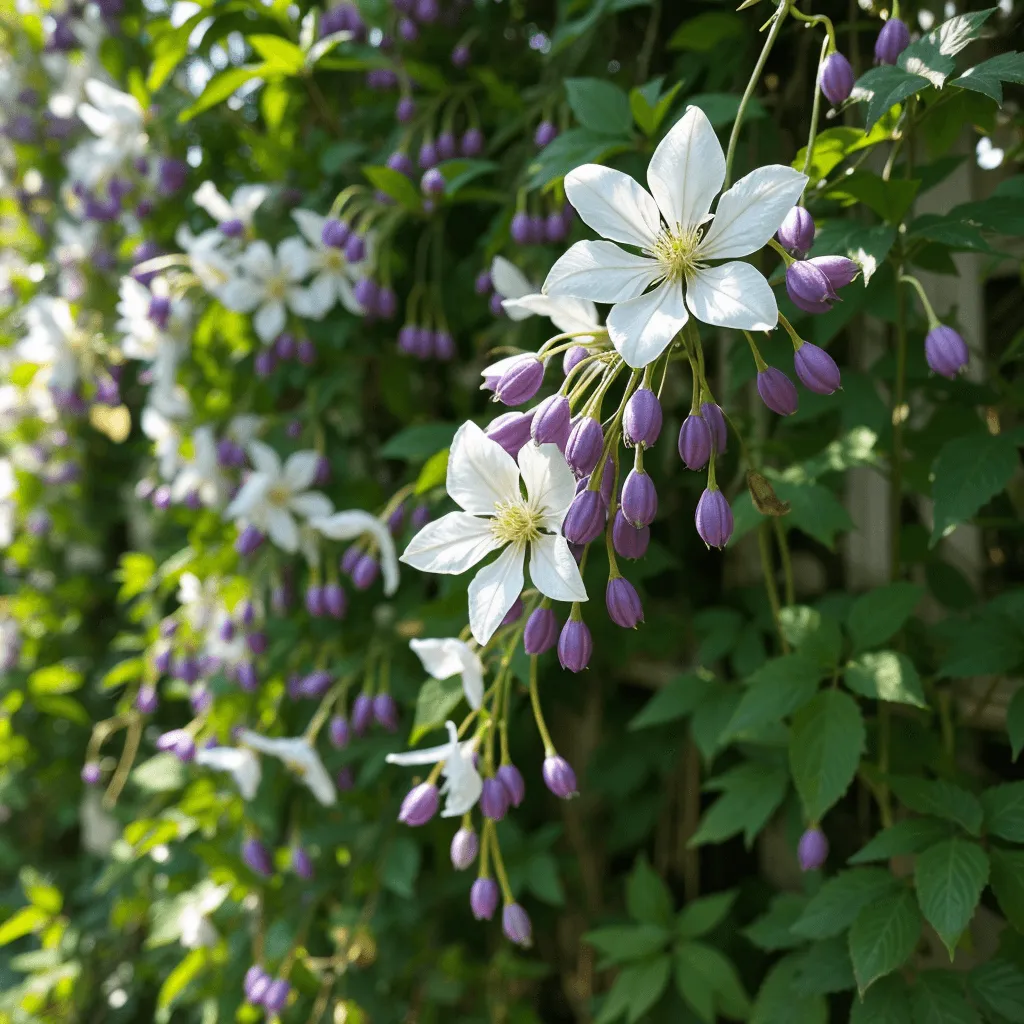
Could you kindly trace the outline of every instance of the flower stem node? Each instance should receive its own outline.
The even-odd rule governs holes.
[[[815,870],[823,866],[827,859],[829,851],[829,843],[827,838],[818,826],[813,826],[805,831],[800,837],[797,848],[797,853],[800,869],[805,872]]]

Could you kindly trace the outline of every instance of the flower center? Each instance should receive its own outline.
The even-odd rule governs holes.
[[[523,544],[536,540],[540,537],[541,514],[529,506],[522,498],[497,505],[494,517],[491,521],[491,529],[496,538],[504,543]]]
[[[701,229],[697,227],[687,231],[666,229],[658,237],[653,248],[653,255],[663,267],[666,279],[673,282],[680,281],[688,274],[698,268],[697,250],[701,237]]]
[[[344,260],[342,251],[332,248],[327,248],[324,253],[323,258],[323,264],[326,270],[332,273],[340,273],[344,268]]]
[[[288,280],[283,274],[279,274],[266,279],[265,291],[267,298],[273,301],[283,301],[287,295],[288,287]]]
[[[267,494],[267,502],[273,506],[282,508],[287,507],[291,496],[289,489],[283,484],[278,484],[270,488]]]

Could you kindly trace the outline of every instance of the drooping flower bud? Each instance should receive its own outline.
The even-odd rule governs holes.
[[[833,290],[837,292],[841,289],[852,283],[861,271],[861,267],[856,261],[840,255],[828,255],[811,258],[806,262],[818,269],[824,274]]]
[[[308,613],[313,617],[321,617],[324,613],[324,599],[323,588],[318,585],[312,584],[307,587],[305,595],[305,606]]]
[[[644,618],[642,604],[638,593],[633,585],[622,576],[609,578],[606,588],[606,607],[610,618],[618,625],[624,628],[635,628]]]
[[[582,345],[573,345],[563,354],[563,374],[567,376],[573,368],[589,355],[588,349]]]
[[[786,416],[794,414],[798,409],[799,400],[795,385],[784,372],[774,367],[768,367],[758,373],[757,382],[757,389],[762,400],[768,408],[780,415]]]
[[[341,792],[347,792],[354,788],[355,782],[351,767],[346,765],[339,769],[335,776],[335,782],[337,789]]]
[[[247,1002],[253,1005],[262,1005],[264,999],[272,979],[257,966],[253,965],[247,970],[243,983],[243,991]]]
[[[487,877],[482,877],[475,880],[471,888],[470,897],[470,905],[474,918],[478,920],[490,920],[496,911],[500,896],[499,888],[494,879]]]
[[[321,234],[321,240],[324,245],[331,248],[342,249],[344,248],[351,234],[351,229],[346,222],[335,219],[327,219],[324,224]]]
[[[289,983],[282,979],[274,979],[268,986],[261,1004],[272,1014],[278,1012],[285,1007],[292,988]]]
[[[627,522],[620,509],[616,514],[613,523],[612,537],[614,549],[619,556],[630,559],[638,559],[643,557],[646,553],[650,537],[650,527],[644,527],[638,530]]]
[[[829,844],[827,838],[818,826],[806,830],[800,837],[797,849],[798,861],[802,871],[809,871],[818,869],[825,863],[829,850]]]
[[[531,614],[527,622],[524,633],[524,649],[528,655],[540,655],[545,653],[557,643],[559,630],[557,619],[553,610],[549,608],[537,608]]]
[[[424,782],[411,789],[404,799],[398,817],[398,821],[410,827],[416,827],[424,825],[436,815],[439,805],[439,791],[435,784],[428,782]]]
[[[323,602],[324,608],[328,615],[337,620],[344,619],[347,609],[347,598],[344,590],[338,582],[327,583],[323,588]]]
[[[578,795],[577,780],[574,770],[567,760],[559,755],[555,754],[545,757],[542,769],[542,775],[546,786],[554,795],[562,799],[569,799]]]
[[[695,521],[697,532],[708,547],[724,548],[731,536],[734,526],[733,514],[730,505],[720,490],[707,488],[700,498],[695,511]]]
[[[487,295],[492,291],[493,285],[490,272],[486,270],[482,270],[477,275],[474,282],[474,290],[477,295]]]
[[[452,866],[457,870],[465,870],[469,868],[477,857],[479,850],[479,839],[476,832],[471,828],[460,828],[453,836],[450,848],[450,855]]]
[[[252,555],[264,542],[265,538],[263,533],[256,527],[250,524],[246,526],[238,536],[235,542],[235,551],[244,557]]]
[[[520,771],[512,764],[503,764],[497,770],[496,777],[503,787],[512,807],[518,808],[525,797],[525,782]]]
[[[532,926],[528,914],[521,905],[514,903],[504,906],[502,922],[504,934],[511,942],[524,947],[532,946]]]
[[[295,688],[297,696],[316,699],[325,695],[332,685],[333,678],[330,672],[320,669],[310,673],[302,679]]]
[[[837,51],[828,56],[822,65],[819,79],[822,92],[834,107],[838,107],[849,98],[852,92],[854,83],[854,76],[852,66],[846,57]]]
[[[395,732],[398,728],[398,706],[392,695],[388,693],[379,693],[373,699],[373,715],[377,723],[388,732]]]
[[[593,648],[591,633],[585,622],[570,618],[563,627],[557,645],[559,661],[563,668],[576,673],[585,669],[589,662]]]
[[[621,499],[621,510],[628,523],[638,529],[651,524],[657,514],[658,502],[656,488],[649,474],[641,470],[633,469],[627,476],[622,488]]]
[[[570,543],[584,545],[596,539],[604,529],[606,518],[606,508],[600,492],[587,489],[577,494],[570,505],[563,523],[563,534]]]
[[[521,596],[516,598],[513,604],[505,615],[501,621],[500,626],[505,626],[510,625],[520,619],[524,610],[524,605]]]
[[[805,341],[794,353],[794,364],[797,377],[809,390],[822,395],[830,395],[840,388],[841,380],[839,368],[832,357],[824,349]]]
[[[509,406],[518,406],[531,399],[538,391],[543,381],[544,373],[544,365],[542,361],[532,356],[525,356],[515,361],[499,378],[495,387],[495,394],[498,400]]]
[[[568,399],[564,395],[556,394],[545,399],[539,404],[534,412],[531,428],[531,437],[536,444],[555,443],[564,452],[571,427],[571,411]]]
[[[353,703],[351,718],[352,729],[356,736],[363,736],[367,731],[373,719],[373,700],[368,694],[359,694]]]
[[[335,715],[330,719],[328,732],[330,741],[333,746],[338,749],[342,749],[348,745],[351,731],[348,721],[343,715]]]
[[[506,790],[497,778],[485,778],[479,802],[481,813],[486,817],[495,821],[501,821],[507,812],[509,800]]]
[[[246,640],[247,646],[252,653],[256,655],[260,655],[266,652],[269,641],[266,633],[262,631],[255,631],[247,635]]]
[[[535,144],[538,148],[542,148],[550,144],[558,136],[558,131],[555,125],[547,119],[539,123],[535,131],[534,140]]]
[[[899,56],[910,45],[910,35],[909,28],[901,19],[890,17],[883,25],[876,39],[874,50],[875,62],[882,65],[895,65]]]
[[[713,452],[718,455],[724,454],[727,449],[728,430],[724,413],[720,406],[713,402],[703,402],[701,406],[701,413],[711,432]]]
[[[273,863],[271,855],[266,846],[257,837],[248,837],[242,842],[241,855],[244,863],[255,873],[268,878],[273,872]]]
[[[710,458],[712,446],[712,434],[708,423],[700,414],[689,414],[684,421],[680,429],[678,441],[678,451],[681,459],[688,468],[695,471],[703,469]]]
[[[511,220],[510,229],[510,234],[514,242],[520,245],[530,244],[531,238],[531,220],[529,214],[525,211],[520,210],[516,213]]]
[[[795,305],[805,312],[813,314],[825,313],[831,309],[832,304],[838,297],[825,273],[809,261],[796,261],[786,269],[786,292]]]
[[[663,415],[660,403],[654,392],[647,388],[640,388],[628,399],[623,416],[623,438],[627,446],[640,446],[648,449],[657,441],[662,427]]]
[[[430,520],[430,510],[429,505],[421,502],[414,507],[410,515],[410,526],[412,530],[417,531],[421,530]]]
[[[100,782],[102,775],[100,765],[94,761],[88,761],[83,764],[80,775],[82,782],[88,785],[95,785]]]
[[[501,446],[507,453],[516,459],[522,447],[530,440],[530,435],[534,413],[532,409],[528,413],[512,412],[506,413],[499,416],[489,424],[486,430],[486,436]]]
[[[379,576],[380,566],[377,558],[368,552],[363,552],[352,570],[351,579],[354,587],[360,591],[364,591],[373,586]]]
[[[155,687],[151,685],[145,684],[139,688],[134,701],[134,708],[143,714],[151,714],[156,711],[159,703],[158,695]]]
[[[952,380],[967,367],[969,359],[969,352],[965,341],[959,333],[947,325],[939,325],[928,331],[925,340],[925,354],[928,365],[932,371]]]
[[[579,418],[571,428],[565,451],[566,461],[577,476],[584,476],[593,472],[599,462],[604,442],[603,432],[599,422],[589,415]]]
[[[815,234],[815,226],[812,216],[803,206],[794,206],[785,217],[777,233],[777,239],[782,246],[802,258],[811,249]]]
[[[291,858],[291,863],[292,869],[298,877],[304,880],[312,880],[315,875],[315,869],[311,858],[308,852],[299,845],[295,845],[292,849]]]

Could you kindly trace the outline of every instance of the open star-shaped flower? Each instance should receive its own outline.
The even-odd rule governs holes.
[[[576,480],[555,444],[523,446],[517,462],[474,423],[466,422],[454,436],[447,472],[447,492],[464,511],[450,513],[424,527],[410,542],[400,560],[422,571],[457,575],[471,568],[495,550],[504,549],[497,559],[479,571],[469,588],[469,617],[472,634],[481,646],[489,641],[523,589],[526,551],[530,550],[530,575],[534,586],[547,597],[560,601],[584,601],[588,598],[577,565],[561,532],[562,523],[575,494]]]
[[[460,743],[457,729],[453,721],[446,721],[449,739],[447,743],[434,747],[387,755],[386,762],[401,766],[417,766],[442,763],[442,774],[445,780],[440,792],[446,796],[446,802],[440,817],[457,817],[469,812],[479,799],[483,786],[481,777],[474,762],[475,739]]]
[[[803,191],[807,176],[780,164],[755,169],[722,194],[712,218],[711,203],[725,182],[725,157],[708,117],[698,107],[690,107],[657,147],[648,167],[649,193],[627,174],[599,165],[585,164],[565,176],[566,195],[584,221],[606,240],[576,242],[552,267],[542,290],[552,296],[567,295],[613,305],[606,323],[612,343],[629,367],[641,368],[660,356],[691,315],[710,325],[747,330],[771,330],[778,324],[777,300],[763,275],[744,262],[711,263],[749,255],[767,244]],[[640,250],[639,254],[621,248],[615,241]]]

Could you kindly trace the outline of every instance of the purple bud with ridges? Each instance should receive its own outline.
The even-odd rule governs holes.
[[[262,1000],[262,1004],[268,1012],[272,1014],[276,1013],[285,1007],[291,990],[289,983],[281,978],[271,981]]]
[[[563,357],[563,374],[567,376],[572,370],[576,366],[589,355],[589,351],[584,345],[574,345],[567,349]]]
[[[934,372],[952,380],[965,369],[969,361],[969,351],[966,343],[961,335],[951,327],[940,324],[930,329],[926,335],[924,344],[926,360],[930,369]]]
[[[263,544],[265,537],[263,533],[256,527],[249,523],[238,536],[235,542],[235,551],[244,557],[250,556]]]
[[[587,489],[576,495],[569,507],[562,525],[562,533],[570,543],[584,545],[596,539],[604,530],[606,519],[606,505],[598,491]]]
[[[305,606],[308,613],[313,617],[321,617],[324,613],[324,602],[323,587],[314,584],[307,587],[305,595]]]
[[[543,400],[536,408],[531,427],[531,437],[536,444],[553,443],[564,451],[571,427],[571,411],[568,399],[560,394],[555,394]]]
[[[481,812],[485,817],[495,821],[502,821],[508,809],[509,801],[508,795],[500,782],[495,778],[484,778],[479,804]]]
[[[312,860],[307,851],[300,846],[294,846],[292,850],[291,861],[292,870],[298,877],[304,880],[312,880],[316,874]]]
[[[496,778],[505,790],[508,800],[512,807],[519,808],[525,797],[525,782],[520,771],[513,764],[503,764],[497,769]]]
[[[783,247],[803,257],[812,247],[815,234],[815,226],[812,216],[803,206],[794,206],[785,217],[777,233],[777,239]]]
[[[338,249],[344,248],[351,234],[351,228],[345,221],[329,218],[325,222],[321,232],[321,241],[325,246]]]
[[[623,438],[627,446],[639,446],[649,449],[657,440],[661,431],[663,420],[663,415],[660,403],[654,392],[648,388],[640,388],[628,399],[623,416]]]
[[[243,841],[241,853],[244,863],[254,872],[265,877],[270,876],[273,872],[273,862],[269,851],[261,841],[254,837],[249,837]]]
[[[578,795],[577,781],[575,773],[572,767],[566,759],[556,754],[552,754],[545,757],[542,769],[542,775],[546,786],[554,795],[562,799],[569,799]]]
[[[388,732],[395,732],[398,728],[398,706],[393,697],[388,693],[380,693],[373,698],[373,713],[375,721]]]
[[[411,789],[403,800],[398,817],[398,821],[410,827],[418,827],[424,825],[436,815],[439,805],[439,793],[438,788],[434,783],[424,782]]]
[[[500,896],[500,890],[494,879],[481,877],[475,880],[471,888],[470,897],[470,904],[473,915],[476,920],[490,920],[496,911]]]
[[[485,432],[486,436],[498,444],[515,459],[518,455],[520,449],[529,442],[533,416],[533,410],[527,413],[509,412],[495,418],[488,426]]]
[[[698,502],[695,513],[695,523],[698,534],[708,547],[724,548],[731,536],[734,526],[733,514],[730,505],[720,490],[706,488]]]
[[[819,81],[822,92],[834,107],[838,107],[849,98],[853,90],[854,80],[853,68],[847,58],[839,52],[832,52],[822,64]]]
[[[483,152],[485,145],[484,135],[480,129],[475,127],[470,127],[463,135],[460,144],[460,151],[462,156],[468,158],[473,158],[478,156]]]
[[[701,406],[701,414],[708,426],[711,433],[712,447],[714,453],[720,455],[726,453],[728,432],[724,414],[720,406],[713,402],[703,402]]]
[[[526,211],[519,211],[513,216],[510,226],[510,233],[513,240],[518,244],[523,245],[528,244],[531,240],[531,223],[529,215]]]
[[[516,903],[504,906],[502,922],[504,934],[512,942],[523,947],[528,947],[532,945],[532,927],[528,914],[522,906]]]
[[[500,377],[495,388],[495,394],[498,400],[509,406],[518,406],[534,397],[543,382],[545,368],[542,361],[532,356],[524,356],[513,363]]]
[[[768,408],[779,415],[787,416],[794,414],[797,410],[799,402],[798,394],[795,386],[784,372],[774,367],[768,367],[757,374],[757,389],[762,400]]]
[[[510,608],[501,621],[500,626],[506,626],[512,624],[520,619],[524,611],[524,605],[521,597],[517,597]]]
[[[351,718],[352,728],[356,736],[363,736],[367,731],[373,719],[373,705],[372,698],[366,694],[359,694],[353,703]]]
[[[846,257],[837,255],[825,255],[827,256],[814,257],[806,261],[824,274],[833,290],[837,292],[854,281],[861,271],[860,265],[855,261]]]
[[[553,610],[549,608],[537,608],[531,614],[528,620],[524,632],[524,649],[528,655],[540,655],[545,653],[557,643],[559,633],[557,619]]]
[[[599,422],[591,416],[582,416],[572,426],[566,446],[566,461],[577,476],[584,476],[593,472],[599,462],[604,442],[604,436]]]
[[[343,749],[348,745],[350,738],[350,729],[348,721],[343,715],[335,715],[330,719],[328,731],[329,739],[332,745],[337,749]]]
[[[801,870],[805,872],[818,869],[823,866],[827,858],[829,850],[829,844],[826,837],[819,827],[813,827],[806,830],[801,836],[798,843],[797,852],[798,860]]]
[[[453,836],[450,847],[450,855],[452,866],[457,870],[465,870],[469,868],[477,857],[479,850],[479,839],[476,832],[471,828],[460,828]]]
[[[614,549],[619,556],[630,559],[639,559],[645,555],[649,544],[650,534],[650,527],[645,527],[638,529],[629,524],[620,510],[616,512],[613,523],[612,536]]]
[[[841,380],[839,368],[832,357],[824,349],[805,341],[794,353],[794,364],[797,377],[809,390],[822,395],[831,395],[841,387]]]
[[[368,553],[363,553],[353,569],[351,577],[353,585],[357,590],[364,591],[373,586],[379,576],[380,566],[376,557]]]
[[[832,304],[838,297],[827,276],[809,261],[796,261],[787,267],[785,279],[787,294],[796,306],[806,313],[817,314],[829,311]]]
[[[621,510],[628,523],[638,529],[651,524],[657,514],[658,502],[656,489],[652,479],[647,473],[633,468],[627,476],[622,487],[621,499]]]
[[[678,440],[678,451],[681,459],[688,468],[695,471],[703,469],[710,459],[712,447],[712,435],[707,421],[700,414],[691,414],[686,417],[680,429]]]
[[[890,17],[883,25],[876,39],[874,50],[875,62],[882,65],[895,65],[899,56],[910,45],[910,32],[906,24],[899,18]]]
[[[609,616],[613,622],[624,628],[634,628],[644,620],[643,609],[639,595],[633,585],[622,576],[609,578],[606,588],[606,606]]]
[[[550,144],[558,136],[558,131],[555,125],[547,119],[539,123],[535,131],[534,140],[535,144],[538,148],[542,148]]]
[[[563,668],[572,672],[577,673],[585,669],[589,662],[593,648],[593,643],[590,631],[586,624],[581,620],[570,618],[563,627],[559,637],[557,647],[559,661]]]
[[[156,711],[159,703],[158,695],[155,687],[148,685],[142,685],[137,693],[134,702],[134,708],[143,714],[150,714]]]
[[[326,612],[329,616],[337,620],[344,619],[347,609],[347,598],[344,590],[338,582],[326,584],[323,588],[323,605]]]

